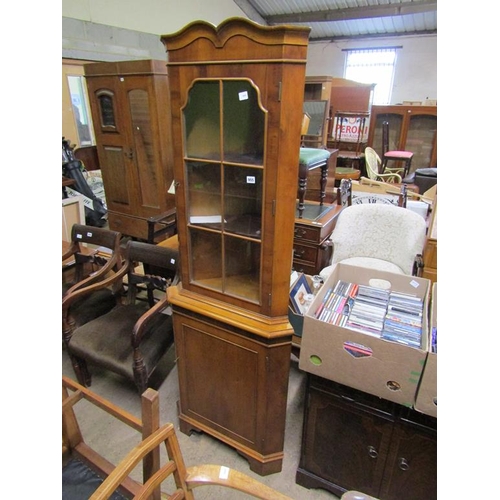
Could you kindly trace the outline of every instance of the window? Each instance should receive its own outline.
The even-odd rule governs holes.
[[[86,95],[84,88],[85,83],[82,76],[68,76],[68,83],[74,117],[79,137],[79,142],[81,146],[92,145],[93,142],[92,137],[91,126]]]
[[[363,83],[376,83],[374,91],[373,104],[379,105],[390,104],[393,82],[394,71],[397,57],[396,52],[398,47],[381,48],[352,50],[346,50],[347,54],[344,74],[344,78]]]

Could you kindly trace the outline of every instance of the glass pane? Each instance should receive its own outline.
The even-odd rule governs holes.
[[[211,163],[190,161],[186,162],[187,182],[188,210],[188,220],[190,224],[197,224],[221,230],[222,214],[221,181],[220,163]]]
[[[222,247],[221,234],[201,229],[190,227],[189,232],[192,259],[191,262],[191,279],[198,284],[209,288],[221,291],[223,286],[222,277],[222,264],[221,249]]]
[[[193,258],[191,264],[191,282],[200,286],[257,303],[260,296],[260,257],[261,247],[263,188],[263,164],[265,113],[259,108],[257,90],[246,80],[197,81],[190,90],[187,104],[183,112],[186,142],[186,195],[190,242]],[[221,113],[224,117],[221,129]]]
[[[326,117],[327,101],[304,101],[303,106],[303,111],[310,116],[310,121],[307,133],[307,135],[314,135],[321,136],[323,132],[323,127],[325,123]]]
[[[230,236],[226,236],[224,240],[225,268],[225,275],[226,277],[224,289],[225,293],[245,298],[252,301],[258,301],[259,295],[260,260],[260,244],[247,240]]]
[[[224,161],[259,165],[263,165],[263,147],[265,116],[264,112],[260,109],[256,89],[246,80],[223,81],[223,90],[224,135],[223,139]]]
[[[187,157],[220,160],[220,86],[218,81],[201,81],[194,84],[189,93],[188,102],[184,110],[184,115],[185,153]]]
[[[414,152],[411,168],[412,172],[418,168],[424,168],[429,167],[431,160],[431,155],[437,129],[437,117],[430,115],[419,115],[413,114],[410,119],[410,123],[406,143],[405,150]]]
[[[79,142],[80,146],[92,145],[92,141],[91,126],[89,116],[89,109],[82,76],[68,76],[68,83],[75,121],[77,129]]]
[[[101,127],[109,127],[116,128],[116,123],[114,114],[113,95],[108,93],[98,95],[98,99],[99,103],[101,119]]]
[[[225,231],[247,236],[258,239],[261,238],[262,194],[263,170],[258,168],[243,167],[239,167],[228,165],[224,165],[224,207]]]
[[[132,124],[132,131],[136,161],[140,167],[138,170],[140,177],[139,181],[140,197],[142,206],[158,207],[159,203],[158,196],[158,190],[154,156],[154,148],[149,107],[149,98],[148,94],[145,90],[135,89],[128,92],[128,98]]]
[[[400,150],[399,142],[403,121],[403,115],[387,113],[388,114],[378,114],[376,120],[376,125],[374,133],[373,146],[373,150],[374,148],[381,158],[382,156],[382,128],[383,122],[388,121],[389,123],[389,150]]]

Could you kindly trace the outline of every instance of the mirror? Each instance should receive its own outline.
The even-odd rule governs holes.
[[[323,142],[324,132],[324,128],[326,124],[327,114],[327,107],[328,101],[324,100],[316,100],[312,101],[304,101],[302,110],[310,116],[310,123],[306,134],[307,136],[303,141],[306,146],[319,147],[324,146]]]

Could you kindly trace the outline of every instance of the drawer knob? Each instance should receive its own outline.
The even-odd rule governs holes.
[[[376,449],[372,446],[368,446],[368,454],[371,458],[376,459],[378,457],[378,453]]]

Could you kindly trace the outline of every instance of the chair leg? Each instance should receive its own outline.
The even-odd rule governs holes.
[[[72,362],[73,368],[77,378],[78,382],[82,385],[86,387],[91,387],[91,375],[88,369],[86,361],[71,354],[70,353],[70,358]]]
[[[409,176],[411,166],[412,158],[411,158],[406,161],[406,163],[404,172],[404,176],[405,178],[408,174]]]
[[[138,390],[139,394],[141,394],[145,391],[147,387],[148,379],[146,368],[144,364],[144,360],[138,351],[135,351],[134,354],[133,371],[135,384]]]

